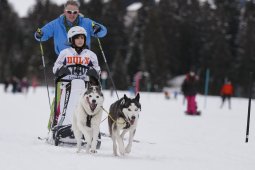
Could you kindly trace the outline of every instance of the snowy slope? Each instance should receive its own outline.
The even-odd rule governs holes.
[[[124,157],[114,157],[112,153],[112,143],[109,138],[103,137],[101,148],[96,155],[87,154],[83,151],[77,155],[75,147],[58,147],[47,144],[37,139],[38,136],[47,136],[47,124],[49,113],[49,109],[46,88],[38,88],[35,94],[31,90],[27,96],[19,94],[4,93],[0,85],[0,101],[1,105],[0,120],[0,170],[78,170],[91,169],[95,170],[110,169],[116,170],[119,169],[128,170],[132,169],[149,170],[167,170],[171,169],[176,170],[255,170],[255,104],[252,100],[252,107],[250,133],[249,143],[245,143],[245,136],[247,113],[248,99],[234,98],[232,102],[232,110],[228,110],[226,106],[222,109],[219,108],[220,102],[220,97],[207,97],[207,108],[203,109],[204,103],[204,96],[198,96],[198,104],[201,111],[202,109],[202,116],[197,116],[193,117],[184,115],[185,106],[183,104],[182,96],[178,96],[177,100],[173,99],[165,100],[163,94],[159,93],[141,93],[142,112],[140,116],[139,124],[135,138],[141,141],[140,143],[134,143],[131,153]],[[104,91],[105,97],[105,102],[104,106],[107,110],[110,104],[117,99],[115,97],[111,98],[109,91]],[[101,124],[101,131],[108,133],[107,120]],[[119,92],[119,96],[123,96],[123,92]],[[51,96],[53,96],[52,89],[51,90]],[[103,117],[107,116],[105,112]]]

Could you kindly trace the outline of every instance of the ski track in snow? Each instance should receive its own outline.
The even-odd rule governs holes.
[[[245,143],[245,138],[248,104],[248,99],[240,98],[233,98],[232,103],[232,109],[228,110],[226,102],[223,110],[219,108],[221,100],[218,96],[211,96],[206,98],[207,105],[204,109],[204,104],[205,100],[204,96],[198,95],[197,99],[199,108],[202,112],[202,116],[186,116],[184,113],[186,107],[183,103],[183,98],[180,94],[177,99],[164,100],[163,93],[149,93],[141,92],[141,98],[142,110],[135,138],[141,142],[134,142],[131,153],[122,157],[117,157],[113,156],[112,147],[112,140],[108,137],[102,137],[102,144],[100,149],[97,154],[86,154],[84,150],[80,153],[76,154],[76,147],[56,146],[51,145],[42,140],[37,139],[38,136],[43,137],[47,137],[47,124],[49,116],[49,108],[46,88],[39,87],[34,94],[31,88],[27,95],[21,94],[3,93],[3,86],[0,86],[1,90],[0,101],[1,105],[0,120],[0,170],[46,170],[44,169],[53,170],[59,169],[64,170],[103,169],[119,169],[128,170],[132,169],[151,170],[159,169],[190,170],[253,170],[255,166],[255,128],[254,101],[252,101],[251,115],[250,134],[249,143]],[[104,91],[105,99],[104,107],[107,111],[111,103],[117,100],[116,96],[110,97],[110,91]],[[107,119],[101,125],[101,132],[108,134]],[[125,92],[128,96],[129,92],[118,91],[120,98]],[[53,98],[53,88],[50,88],[51,101]],[[103,119],[108,115],[104,112]]]

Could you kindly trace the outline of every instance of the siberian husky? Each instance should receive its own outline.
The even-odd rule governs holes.
[[[77,152],[81,152],[82,135],[84,135],[86,144],[86,152],[89,153],[96,153],[96,148],[98,137],[98,136],[100,129],[100,124],[102,116],[102,109],[104,98],[103,94],[101,91],[101,87],[99,86],[94,86],[88,85],[87,91],[82,95],[78,103],[73,115],[72,129],[74,133],[75,138],[77,141]]]
[[[132,99],[127,97],[125,94],[123,98],[122,98],[114,103],[110,106],[110,110],[108,120],[109,129],[111,137],[113,141],[113,152],[115,156],[118,156],[117,149],[117,145],[118,143],[119,154],[123,156],[125,153],[129,153],[131,152],[132,144],[136,129],[140,111],[141,111],[141,105],[139,102],[140,97],[139,93],[138,93],[135,98]],[[127,145],[125,149],[124,142],[124,136],[126,132],[129,132],[129,140]]]

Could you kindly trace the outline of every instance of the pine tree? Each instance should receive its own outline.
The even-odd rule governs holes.
[[[126,65],[120,64],[122,65],[115,65],[121,63],[114,60],[122,60],[123,64],[126,56],[127,38],[126,31],[123,20],[126,13],[126,9],[122,2],[118,0],[111,0],[106,4],[105,4],[102,21],[107,27],[108,32],[106,36],[102,39],[101,40],[104,50],[108,63],[110,66],[110,68],[115,68],[119,67],[122,69],[123,77],[126,77]],[[122,83],[115,79],[117,88],[125,89]],[[113,69],[112,70],[113,74],[117,74],[117,70]],[[121,58],[117,58],[118,56],[122,56]],[[127,82],[124,83],[127,84]],[[125,88],[126,90],[126,85]]]
[[[39,79],[43,80],[43,76],[42,71],[43,67],[42,64],[41,53],[39,45],[39,42],[36,41],[34,37],[34,32],[38,29],[36,28],[40,28],[49,22],[58,17],[62,14],[64,9],[63,6],[59,6],[53,3],[49,0],[37,0],[35,4],[28,13],[28,17],[24,19],[24,27],[26,27],[24,41],[29,42],[26,44],[24,44],[24,50],[23,57],[26,58],[26,61],[29,65],[28,69],[27,67],[27,72],[30,73],[36,74],[36,76],[40,78]],[[50,83],[53,83],[53,80],[54,76],[52,72],[52,68],[55,61],[57,57],[54,50],[54,45],[53,39],[48,40],[42,43],[44,51],[45,62],[46,66],[46,72],[50,80],[51,80]]]
[[[239,14],[238,3],[235,1],[228,0],[224,1],[215,1],[216,8],[212,9],[208,4],[204,6],[204,14],[201,16],[205,16],[203,19],[204,23],[202,29],[202,36],[203,44],[200,51],[204,58],[201,58],[201,62],[203,67],[202,70],[205,73],[206,68],[209,68],[211,71],[211,80],[214,85],[211,90],[211,93],[218,94],[221,85],[224,79],[227,77],[231,79],[234,75],[231,72],[231,66],[236,56],[236,38],[239,22],[238,18],[240,13]]]
[[[21,50],[20,41],[22,37],[22,33],[20,27],[20,20],[17,14],[12,8],[10,4],[9,4],[7,0],[1,0],[0,3],[0,31],[1,35],[0,42],[0,52],[1,50],[0,59],[0,81],[4,80],[2,79],[13,75],[21,77],[22,73],[18,71],[18,68],[19,64],[22,60],[22,59],[20,55]]]
[[[154,47],[152,48],[146,48],[150,45],[146,45],[146,43],[152,43],[153,40],[151,29],[148,29],[151,22],[149,14],[153,12],[153,7],[155,6],[154,1],[144,1],[146,0],[142,1],[142,7],[137,11],[137,15],[128,27],[129,41],[127,57],[124,63],[128,65],[127,69],[130,81],[133,81],[136,73],[141,71],[143,73],[149,73],[150,77],[151,76],[152,72],[152,70],[150,70],[150,65],[149,65],[153,60],[150,59],[153,54],[148,55],[148,50],[152,50],[153,52]],[[142,89],[146,89],[146,87],[141,87]],[[147,41],[149,37],[149,42],[147,42]],[[153,25],[152,29],[155,28]],[[148,31],[150,33],[147,35]],[[146,61],[151,60],[150,62]]]
[[[150,46],[157,49],[155,51],[156,59],[155,63],[157,71],[154,70],[153,79],[157,76],[157,81],[153,80],[154,83],[159,82],[161,86],[166,85],[167,80],[172,77],[177,75],[186,73],[193,66],[197,66],[199,61],[199,57],[198,50],[201,43],[199,39],[200,32],[199,27],[201,21],[200,16],[200,7],[198,1],[196,0],[189,1],[185,0],[180,1],[178,0],[174,0],[172,1],[160,1],[154,16],[151,15],[151,19],[154,20],[149,22],[150,24],[148,27],[148,35],[153,35],[155,38]],[[143,43],[147,44],[151,42],[148,40]],[[147,61],[149,62],[151,59]],[[148,37],[152,36],[145,36]]]
[[[238,49],[238,56],[233,65],[235,78],[236,86],[238,85],[239,87],[239,93],[244,94],[248,97],[249,91],[249,79],[247,75],[251,72],[255,72],[255,67],[254,69],[255,61],[255,51],[254,47],[255,39],[255,31],[254,33],[255,27],[255,2],[253,1],[247,1],[246,4],[242,14],[238,39],[239,48]]]
[[[103,17],[104,15],[104,8],[105,2],[104,4],[103,0],[94,0],[86,3],[83,1],[81,1],[80,12],[85,15],[83,16],[86,18],[90,18],[96,22],[100,23],[104,25],[105,25],[107,29],[109,27],[106,25],[105,24]],[[102,55],[101,57],[101,52],[96,38],[92,38],[91,41],[91,50],[97,54],[99,62],[99,64],[104,70],[104,61]],[[104,42],[102,39],[102,43],[104,44]],[[106,36],[108,36],[107,34]]]

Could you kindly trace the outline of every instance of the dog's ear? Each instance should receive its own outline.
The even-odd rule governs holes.
[[[91,88],[91,86],[92,86],[90,82],[88,82],[87,85],[87,89]]]
[[[123,105],[125,104],[125,99],[124,98],[122,99],[120,104]]]
[[[83,93],[83,97],[88,94],[88,91],[86,91]]]
[[[122,100],[121,101],[121,105],[124,105],[127,99],[127,97],[125,93],[124,96]]]
[[[139,102],[140,96],[140,94],[138,92],[135,98],[135,100]]]

